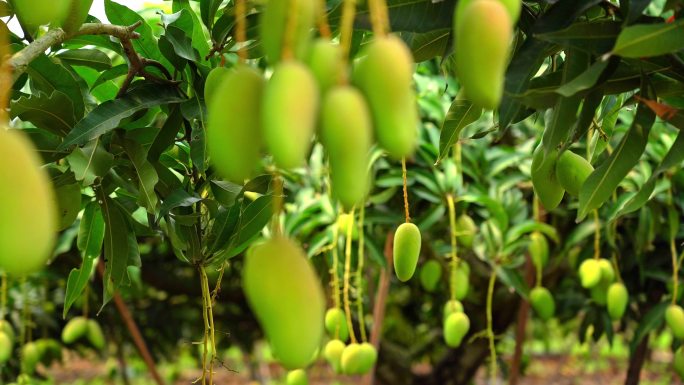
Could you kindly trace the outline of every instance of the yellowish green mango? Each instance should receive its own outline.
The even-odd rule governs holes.
[[[0,365],[8,361],[12,354],[13,344],[13,340],[4,332],[0,331]]]
[[[239,65],[227,74],[222,76],[220,83],[211,96],[208,104],[207,143],[210,160],[220,175],[237,183],[242,183],[253,174],[261,158],[261,111],[264,82],[262,75],[255,70],[244,65]]]
[[[414,63],[410,50],[398,36],[377,37],[365,49],[365,55],[360,59],[353,72],[353,83],[360,88],[366,97],[371,113],[376,137],[379,143],[388,153],[392,157],[398,159],[411,156],[417,144],[418,134],[418,113],[412,81]]]
[[[443,321],[445,321],[447,317],[453,313],[462,312],[464,311],[463,306],[461,302],[457,300],[448,300],[444,306],[443,313]]]
[[[311,33],[318,13],[317,0],[268,0],[260,16],[259,29],[262,49],[269,63],[273,66],[282,59],[284,54],[283,47],[290,46],[292,57],[300,59],[306,58],[311,42]],[[296,13],[291,13],[291,9],[294,4]],[[293,29],[288,24],[293,22],[296,24]],[[288,29],[293,32],[291,36],[287,36]]]
[[[609,260],[605,259],[599,259],[599,263],[601,271],[601,282],[607,285],[611,284],[615,278],[615,274],[614,269],[612,264]]]
[[[277,359],[288,369],[304,368],[311,361],[321,342],[324,326],[325,301],[322,288],[318,277],[303,251],[294,241],[281,236],[277,236],[254,245],[248,250],[243,271],[243,287],[250,306],[263,329]]]
[[[469,269],[466,264],[460,262],[456,269],[451,270],[450,277],[450,288],[452,297],[458,300],[463,300],[467,295],[469,291]]]
[[[581,283],[584,288],[591,288],[599,284],[601,280],[601,265],[597,259],[591,258],[585,260],[580,264],[579,269],[579,275]]]
[[[85,336],[88,331],[88,319],[84,317],[79,316],[72,319],[66,324],[62,331],[62,341],[66,344],[71,344],[75,342]]]
[[[334,86],[340,84],[345,77],[346,68],[342,59],[343,53],[340,45],[326,39],[317,39],[313,44],[310,51],[307,63],[317,81],[322,96]]]
[[[72,33],[77,31],[85,21],[94,0],[71,0],[69,3],[69,7],[63,20],[62,21],[60,26],[68,33]]]
[[[57,200],[57,205],[59,212],[58,214],[59,218],[59,224],[58,228],[60,231],[69,227],[74,223],[81,209],[81,191],[80,184],[75,183],[73,184],[63,185],[55,188],[55,193]]]
[[[366,374],[372,369],[375,364],[377,360],[377,352],[374,346],[368,342],[364,342],[360,344],[359,351],[362,358],[361,361],[361,367],[359,368],[360,374]]]
[[[534,152],[531,170],[531,179],[535,193],[544,207],[548,210],[556,208],[563,198],[565,191],[556,178],[556,165],[558,153],[555,149],[549,152],[545,157],[543,148],[540,144]]]
[[[625,312],[627,308],[629,301],[629,294],[624,284],[620,282],[616,282],[611,284],[608,290],[607,295],[607,308],[609,315],[613,320],[617,320],[621,319]]]
[[[442,274],[442,267],[440,263],[436,261],[431,259],[426,262],[421,268],[420,277],[421,284],[426,291],[430,292],[434,291],[437,287],[441,278]]]
[[[206,105],[210,104],[214,94],[221,84],[225,78],[231,73],[231,69],[224,67],[220,66],[212,69],[209,73],[206,78],[204,88],[204,97]]]
[[[681,306],[674,304],[670,304],[666,310],[665,315],[666,322],[675,338],[680,339],[680,340],[684,339],[684,311]]]
[[[286,377],[286,385],[307,385],[309,384],[307,375],[305,371],[301,369],[297,369],[289,372]]]
[[[339,308],[331,308],[326,311],[325,317],[325,327],[328,334],[331,338],[339,339],[343,342],[347,340],[349,336],[349,332],[344,311]]]
[[[444,322],[444,339],[447,346],[455,348],[461,345],[463,339],[468,332],[470,327],[470,321],[467,315],[462,312],[456,312],[448,316]]]
[[[310,150],[316,125],[320,101],[318,86],[310,70],[302,63],[295,61],[283,61],[276,67],[265,89],[262,110],[262,116],[264,139],[268,151],[272,156],[277,166],[284,169],[290,169],[303,166]]]
[[[522,4],[522,0],[498,0],[507,10],[513,25],[514,24],[517,23],[521,12]],[[457,8],[455,12],[456,15],[461,15],[464,13],[464,9],[471,4],[474,0],[457,0]]]
[[[45,25],[49,24],[58,25],[64,20],[65,16],[69,9],[71,0],[10,0],[15,13],[22,24],[30,29],[34,29],[41,25]]]
[[[323,355],[326,360],[331,366],[335,373],[342,373],[341,360],[342,355],[344,350],[346,346],[342,341],[337,339],[333,339],[327,343],[324,349]]]
[[[0,332],[2,332],[8,336],[12,342],[16,341],[16,336],[14,331],[9,321],[4,320],[0,320]]]
[[[23,373],[28,374],[33,374],[41,358],[40,352],[36,343],[32,342],[28,342],[22,347],[21,354],[21,365]]]
[[[91,345],[98,350],[104,349],[106,342],[105,336],[99,324],[94,319],[89,319],[87,325],[87,329],[86,336]]]
[[[341,360],[342,373],[350,375],[357,374],[361,374],[361,370],[365,364],[364,355],[361,349],[361,345],[357,343],[353,343],[346,346],[342,353]]]
[[[413,275],[415,271],[421,247],[421,236],[420,231],[416,225],[412,223],[403,223],[397,229],[394,236],[393,247],[393,263],[396,276],[400,281],[405,282],[409,280]]]
[[[549,247],[548,242],[545,236],[541,232],[535,231],[530,234],[530,242],[528,245],[528,251],[530,255],[532,261],[535,267],[542,268],[546,265],[549,255]]]
[[[570,194],[574,196],[578,196],[582,186],[588,177],[594,170],[593,166],[583,157],[570,151],[565,151],[560,155],[556,164],[556,178],[562,187]]]
[[[477,226],[472,218],[466,214],[461,214],[456,220],[455,229],[456,229],[458,245],[466,248],[470,249],[472,248],[474,239],[477,232]]]
[[[538,286],[531,290],[530,295],[530,302],[537,315],[544,321],[551,319],[555,313],[555,303],[553,297],[550,292],[546,288]]]
[[[51,255],[56,236],[58,221],[55,195],[47,173],[41,168],[41,162],[34,146],[24,134],[17,130],[7,130],[0,126],[0,153],[12,162],[1,162],[0,167],[0,201],[0,269],[13,276],[21,276],[41,270],[46,264]]]
[[[486,109],[494,110],[499,106],[503,93],[505,74],[508,62],[509,49],[512,38],[512,21],[507,9],[499,0],[475,0],[463,7],[457,7],[454,19],[455,49],[455,57],[459,80],[464,89],[466,97],[476,105]]]
[[[321,139],[328,153],[330,168],[330,174],[333,194],[347,210],[364,202],[369,188],[368,162],[370,150],[372,143],[372,125],[369,111],[362,94],[356,89],[350,86],[339,86],[331,88],[324,97],[321,112]]]

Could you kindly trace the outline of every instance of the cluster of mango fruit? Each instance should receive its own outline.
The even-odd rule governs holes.
[[[61,28],[68,33],[72,33],[78,30],[87,17],[94,0],[9,0],[11,5],[20,22],[27,30],[32,31],[42,25]]]

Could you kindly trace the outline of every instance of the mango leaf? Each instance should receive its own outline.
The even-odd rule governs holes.
[[[482,108],[476,106],[468,100],[456,99],[451,105],[447,114],[440,133],[440,146],[439,156],[436,163],[439,163],[448,153],[451,148],[458,140],[461,132],[465,127],[478,120],[482,113]]]
[[[648,136],[655,119],[655,114],[644,104],[640,104],[637,110],[636,115],[629,130],[624,136],[619,144],[604,162],[592,172],[581,188],[579,196],[579,206],[577,219],[581,220],[591,211],[599,207],[612,195],[614,190],[638,161],[645,149],[648,140]]]
[[[273,200],[271,195],[266,195],[258,198],[249,204],[242,213],[238,232],[232,241],[232,245],[226,255],[227,259],[233,257],[246,249],[260,233],[263,228],[268,224],[272,217],[273,213]]]
[[[625,15],[626,13],[625,22],[626,24],[630,24],[639,18],[651,2],[651,0],[628,0],[624,2],[624,8],[626,9]],[[623,3],[621,1],[621,7]]]
[[[192,44],[192,39],[190,36],[186,35],[184,31],[174,26],[167,26],[165,35],[164,35],[171,45],[176,55],[184,59],[195,62],[199,62],[200,60],[199,54]]]
[[[17,117],[24,121],[30,122],[37,127],[45,130],[62,137],[66,136],[75,122],[72,100],[64,93],[55,90],[49,95],[40,91],[29,96],[23,96],[10,102],[10,113],[13,118]]]
[[[136,51],[145,58],[161,61],[162,57],[158,47],[157,42],[153,34],[152,29],[142,17],[141,15],[123,5],[110,0],[105,0],[104,5],[106,16],[110,23],[118,25],[124,25],[128,26],[140,21],[142,24],[136,30],[141,36],[137,39],[133,39],[132,43]]]
[[[557,44],[565,48],[573,48],[585,51],[594,54],[604,54],[612,49],[621,30],[621,23],[610,20],[603,20],[595,22],[579,22],[574,24],[563,30],[546,33],[536,34],[535,38],[545,41]]]
[[[507,231],[509,224],[508,216],[504,208],[500,202],[488,196],[484,195],[467,194],[458,197],[457,202],[475,203],[486,207],[496,225],[497,229],[503,232]]]
[[[657,56],[672,53],[684,49],[684,18],[670,23],[634,25],[623,29],[619,36],[613,49],[612,54],[630,58],[636,58]]]
[[[176,137],[183,124],[183,119],[179,106],[174,104],[169,107],[169,112],[167,118],[149,148],[148,153],[148,159],[151,161],[157,161],[164,151],[175,143]]]
[[[83,94],[79,85],[70,72],[63,66],[54,62],[45,55],[41,55],[29,63],[27,72],[31,81],[31,86],[34,91],[41,91],[49,95],[58,90],[68,96],[71,101],[75,118],[79,119],[83,116],[85,107]]]
[[[419,32],[423,33],[439,29],[452,28],[452,17],[456,1],[450,0],[435,2],[431,0],[387,0],[387,6],[391,31]],[[358,8],[355,17],[354,29],[359,29],[372,30],[370,12],[367,5],[369,3],[365,1],[365,5]],[[342,1],[329,13],[329,21],[332,26],[338,26],[340,22],[342,13]]]
[[[158,181],[158,177],[156,171],[152,165],[147,159],[147,153],[144,148],[137,143],[129,139],[125,143],[125,150],[138,177],[139,183],[139,192],[138,203],[147,209],[148,213],[155,214],[158,204],[158,198],[154,189]]]
[[[517,270],[513,269],[504,268],[497,265],[494,270],[498,278],[507,286],[512,288],[523,298],[528,298],[529,293],[530,289],[529,288],[524,281],[521,275]]]
[[[451,29],[445,29],[424,33],[413,33],[402,35],[406,40],[413,54],[414,59],[416,63],[429,60],[437,56],[446,56],[446,54],[451,48]]]
[[[94,49],[76,49],[65,51],[56,55],[57,58],[71,65],[80,66],[86,66],[94,69],[98,71],[102,71],[111,68],[112,64],[111,59],[102,51]]]
[[[608,65],[609,61],[607,60],[599,60],[591,65],[591,66],[582,73],[563,84],[562,86],[555,90],[555,92],[565,97],[570,97],[581,91],[589,89],[595,85],[599,79],[601,75]]]
[[[640,321],[638,326],[634,333],[634,334],[630,343],[630,351],[633,353],[641,342],[643,338],[647,336],[651,332],[661,327],[664,321],[664,314],[669,304],[670,303],[664,302],[656,305],[647,312]]]
[[[202,199],[198,197],[190,195],[188,192],[181,188],[179,188],[166,197],[163,202],[159,214],[159,218],[163,217],[167,214],[173,209],[179,207],[187,207],[191,206],[196,203],[201,201]]]
[[[127,74],[129,69],[127,64],[120,64],[102,72],[90,88],[93,89],[102,84],[108,81],[110,81]]]
[[[517,224],[509,229],[505,235],[505,243],[509,244],[518,240],[525,234],[537,231],[542,233],[555,242],[560,244],[560,239],[557,231],[554,227],[542,222],[532,221],[525,221],[525,222]]]
[[[73,152],[66,158],[77,180],[81,181],[83,186],[91,186],[96,178],[104,176],[110,169],[113,165],[114,160],[114,156],[105,150],[98,138],[89,142],[82,148],[75,148]]]
[[[85,288],[91,275],[96,258],[100,255],[102,249],[105,232],[105,225],[101,210],[98,204],[94,202],[90,202],[85,208],[81,219],[79,231],[77,239],[77,246],[83,259],[80,268],[72,269],[68,277],[65,296],[63,314],[63,318],[66,318],[67,313],[72,305],[81,294]]]
[[[218,9],[222,2],[222,0],[200,0],[200,12],[202,20],[209,30],[211,30],[213,26],[215,17]]]
[[[96,138],[116,128],[122,120],[131,116],[139,111],[164,104],[178,103],[184,100],[179,94],[175,87],[167,86],[161,86],[157,84],[146,84],[131,90],[121,98],[104,102],[91,111],[88,115],[76,124],[57,150],[61,150],[73,145],[79,145]]]
[[[211,244],[209,251],[213,253],[219,252],[227,249],[230,245],[230,239],[233,236],[239,222],[240,216],[240,204],[236,203],[226,210],[221,210],[215,217],[208,240]]]

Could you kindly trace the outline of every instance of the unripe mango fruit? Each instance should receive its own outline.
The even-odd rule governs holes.
[[[443,321],[445,321],[448,316],[454,313],[461,312],[463,312],[463,306],[461,302],[457,300],[448,300],[444,306],[443,313]]]
[[[345,314],[343,310],[339,308],[331,308],[326,311],[325,317],[325,327],[328,334],[331,338],[335,338],[340,340],[344,342],[348,339],[349,333]]]
[[[415,271],[421,248],[421,236],[420,231],[416,225],[412,223],[403,223],[397,229],[394,236],[393,247],[393,263],[396,276],[400,281],[405,282],[409,280],[413,275]]]
[[[9,321],[4,320],[0,320],[0,332],[2,332],[8,336],[12,342],[16,341],[16,336],[14,331]]]
[[[549,247],[548,242],[545,236],[539,232],[535,231],[530,234],[530,242],[528,246],[528,251],[530,255],[532,261],[535,267],[542,268],[546,265],[549,255]]]
[[[366,374],[372,369],[375,364],[377,360],[377,352],[374,346],[368,342],[364,342],[360,344],[359,351],[362,357],[362,364],[360,370],[360,374]]]
[[[607,308],[609,315],[613,320],[617,320],[621,319],[624,314],[626,309],[629,302],[629,294],[624,284],[620,282],[616,282],[611,284],[608,290],[607,295]]]
[[[22,347],[21,354],[21,364],[23,373],[28,374],[33,374],[35,371],[37,365],[41,358],[40,352],[36,343],[32,342],[28,342]]]
[[[462,312],[457,312],[448,316],[444,322],[444,339],[447,346],[454,348],[458,347],[469,330],[470,326],[470,321],[466,314]]]
[[[517,23],[521,12],[522,3],[521,0],[498,0],[506,9],[508,13],[513,24]],[[457,5],[456,14],[463,14],[463,10],[471,3],[477,0],[458,0]]]
[[[85,336],[88,331],[88,319],[84,317],[79,316],[72,319],[67,323],[62,331],[62,341],[66,344],[71,344],[75,342],[81,338]]]
[[[55,188],[55,193],[57,200],[59,223],[58,230],[62,230],[71,226],[76,219],[81,209],[81,190],[79,182],[74,184],[63,185]]]
[[[540,144],[534,152],[531,170],[531,179],[535,193],[544,207],[548,210],[556,208],[563,198],[565,191],[556,178],[556,165],[558,153],[555,149],[549,152],[545,158],[543,148]]]
[[[546,321],[553,317],[555,313],[555,303],[553,297],[550,292],[546,288],[542,287],[536,287],[530,291],[530,302],[533,308],[542,321]]]
[[[456,229],[458,245],[470,249],[472,248],[475,235],[477,231],[477,226],[474,221],[470,216],[464,214],[459,216],[456,220],[455,229]]]
[[[460,262],[456,269],[452,270],[450,276],[450,288],[453,292],[451,294],[455,299],[459,300],[463,300],[467,295],[469,291],[469,269],[465,267],[466,265]]]
[[[666,310],[665,315],[666,322],[673,334],[677,339],[684,339],[684,311],[681,306],[674,304],[670,304]]]
[[[305,371],[301,369],[297,369],[289,372],[286,377],[286,385],[308,385],[308,379]]]
[[[220,175],[234,182],[241,183],[252,175],[260,160],[261,136],[261,110],[264,85],[263,77],[255,70],[244,65],[238,65],[223,77],[216,89],[212,94],[208,103],[207,142],[210,159]]]
[[[312,138],[315,130],[319,105],[319,91],[314,77],[306,66],[296,61],[286,61],[279,64],[275,69],[266,87],[264,94],[262,113],[264,140],[269,153],[273,155],[274,162],[281,168],[288,169],[303,166],[312,143]]]
[[[556,178],[564,189],[571,195],[578,196],[582,186],[588,177],[594,170],[593,166],[583,157],[570,151],[565,151],[559,157],[556,164]]]
[[[13,342],[11,338],[4,332],[0,331],[0,364],[3,364],[8,361],[12,354]]]
[[[342,354],[346,346],[341,340],[333,339],[327,343],[324,349],[323,354],[326,361],[330,364],[333,369],[334,373],[342,373],[341,360]]]
[[[464,89],[467,99],[477,106],[492,110],[497,108],[500,103],[503,92],[505,73],[508,61],[509,48],[512,38],[512,21],[505,6],[497,0],[476,0],[462,8],[457,7],[454,19],[455,47],[455,60],[459,79]]]
[[[261,325],[277,359],[288,369],[302,368],[309,363],[320,344],[323,333],[325,302],[322,288],[315,271],[301,248],[293,241],[280,235],[254,245],[248,250],[243,271],[243,287],[249,304]]]
[[[85,21],[94,0],[71,0],[65,16],[60,25],[67,33],[72,33],[77,31]]]
[[[361,350],[360,344],[356,343],[352,343],[345,347],[342,353],[341,362],[342,372],[349,375],[354,374],[360,374],[362,368],[364,364],[364,358],[363,354]]]
[[[94,319],[89,319],[87,323],[87,329],[86,336],[88,340],[95,349],[100,350],[104,349],[106,342],[105,336],[99,324]]]
[[[329,157],[331,183],[333,194],[347,210],[365,201],[369,183],[368,166],[369,153],[372,143],[372,125],[370,115],[365,101],[361,93],[351,86],[338,86],[329,90],[323,100],[321,111],[321,138]]]
[[[41,25],[46,25],[52,23],[59,25],[64,18],[70,6],[71,0],[12,0],[11,3],[15,13],[21,23],[30,29],[34,29]]]
[[[324,95],[326,91],[339,84],[344,77],[346,69],[342,57],[343,53],[340,45],[326,39],[317,39],[313,44],[309,53],[307,63],[317,81],[321,94]]]
[[[214,94],[221,84],[224,78],[233,71],[231,69],[224,67],[220,66],[215,68],[210,71],[205,80],[204,89],[204,98],[206,105],[210,104]]]
[[[41,161],[33,145],[25,134],[16,130],[6,130],[0,125],[0,153],[10,161],[0,164],[0,201],[0,269],[13,276],[19,276],[32,273],[43,268],[51,255],[57,228],[57,215],[56,200],[51,183],[45,170],[41,169]]]
[[[601,282],[605,284],[609,284],[613,282],[615,278],[615,274],[612,263],[606,259],[600,259],[599,262],[601,270]]]
[[[681,379],[684,379],[684,348],[681,347],[674,353],[673,358],[673,367],[675,371]]]
[[[295,58],[305,58],[311,43],[310,36],[317,14],[317,0],[273,0],[268,2],[260,16],[259,29],[262,49],[269,63],[274,66],[283,57],[283,47],[289,46]],[[289,24],[294,18],[295,28],[290,28]],[[290,13],[293,4],[296,10],[294,14]],[[293,36],[286,36],[289,31],[293,31]]]
[[[392,157],[398,159],[412,155],[417,144],[418,134],[418,112],[412,85],[413,68],[414,64],[410,50],[402,40],[396,36],[378,37],[370,43],[365,50],[365,56],[360,59],[353,72],[353,82],[361,89],[367,100],[371,112],[375,134],[379,143],[388,153]]]
[[[436,289],[442,275],[442,267],[440,263],[434,260],[428,260],[421,268],[420,276],[420,280],[423,287],[426,291],[431,292]]]
[[[583,261],[579,267],[579,274],[581,283],[584,288],[591,288],[599,284],[601,280],[601,266],[598,260],[593,258],[591,258]]]

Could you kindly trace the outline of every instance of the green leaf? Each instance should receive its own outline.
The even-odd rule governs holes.
[[[134,168],[139,180],[139,192],[138,203],[147,209],[148,213],[155,214],[158,204],[158,198],[154,189],[158,181],[158,177],[156,171],[150,162],[147,161],[147,154],[144,148],[134,141],[129,140],[125,142],[125,150],[128,155],[132,165]]]
[[[529,288],[524,281],[521,275],[517,270],[504,268],[496,266],[494,270],[497,276],[505,285],[514,289],[521,297],[526,298],[528,297],[530,289]]]
[[[94,49],[77,49],[73,50],[68,50],[56,55],[57,58],[71,65],[80,66],[86,66],[94,69],[98,71],[106,70],[112,67],[111,59],[102,51]]]
[[[222,2],[222,0],[200,0],[200,12],[202,20],[209,30],[211,30],[213,26],[214,20],[218,9]]]
[[[66,159],[75,175],[76,180],[81,181],[83,186],[91,186],[96,178],[104,176],[111,168],[114,162],[114,156],[105,150],[98,138],[89,142],[82,148],[75,148],[73,152]]]
[[[128,26],[140,21],[142,24],[136,30],[141,36],[137,39],[131,40],[136,52],[146,58],[161,61],[162,56],[151,28],[141,15],[123,5],[110,0],[105,0],[105,13],[110,23],[118,25],[124,25]]]
[[[127,64],[120,64],[102,72],[90,88],[93,89],[102,84],[108,81],[111,81],[127,74],[129,69]]]
[[[167,86],[161,86],[157,84],[146,84],[129,91],[123,98],[107,101],[99,105],[73,127],[58,149],[61,150],[73,145],[79,145],[96,138],[116,128],[122,120],[131,116],[139,111],[164,104],[178,103],[184,100],[179,94],[175,87]]]
[[[560,245],[560,239],[557,231],[554,227],[544,223],[530,220],[512,226],[505,235],[505,243],[510,244],[518,240],[525,234],[537,231],[542,233]]]
[[[625,14],[626,14],[625,23],[630,24],[636,20],[642,15],[644,11],[652,1],[650,0],[628,0],[624,2]]]
[[[60,91],[68,96],[72,104],[75,118],[79,119],[83,116],[85,107],[83,94],[79,85],[70,72],[63,66],[54,62],[45,55],[40,55],[30,63],[27,72],[31,81],[32,88],[50,95],[55,91]]]
[[[230,245],[230,240],[233,236],[238,224],[240,217],[240,204],[235,204],[229,208],[231,209],[220,211],[214,220],[209,238],[211,245],[209,249],[210,252],[215,253],[226,250]]]
[[[37,127],[63,137],[67,135],[75,123],[72,100],[64,93],[56,90],[49,95],[40,91],[29,96],[23,96],[10,102],[10,114],[12,118],[18,118],[24,121],[30,122]]]
[[[159,214],[159,218],[163,217],[167,214],[173,209],[179,207],[188,207],[196,203],[201,201],[202,199],[191,195],[183,189],[177,189],[164,199]]]
[[[388,15],[390,22],[390,29],[396,32],[400,31],[413,32],[428,32],[439,29],[452,28],[452,16],[454,12],[455,1],[409,0],[387,0],[387,7]],[[354,25],[356,29],[371,30],[371,19],[369,10],[367,6],[368,2],[365,2],[366,5],[359,7],[356,12]],[[332,26],[338,26],[340,22],[342,13],[342,1],[329,13],[329,21]]]
[[[94,202],[90,202],[85,208],[81,219],[79,231],[77,239],[77,246],[83,259],[80,268],[72,269],[68,277],[65,296],[63,314],[63,318],[66,318],[67,312],[85,288],[92,273],[95,260],[100,254],[102,249],[105,232],[105,228],[104,219],[99,205]]]
[[[649,333],[661,327],[664,320],[664,314],[669,304],[670,303],[663,302],[653,307],[644,315],[635,331],[630,344],[630,351],[633,353],[641,342]]]
[[[441,56],[444,57],[446,52],[451,48],[451,29],[446,29],[423,33],[408,34],[404,37],[408,38],[408,44],[413,54],[414,60],[417,63],[429,60],[437,56]]]
[[[563,30],[546,33],[536,34],[535,38],[560,45],[565,48],[573,48],[589,52],[593,54],[603,54],[611,50],[615,44],[616,39],[622,28],[620,22],[609,20],[603,20],[595,22],[581,22],[575,23]]]
[[[457,99],[451,105],[447,114],[440,133],[440,146],[439,156],[436,162],[437,163],[446,156],[451,148],[458,140],[461,132],[465,127],[478,120],[482,113],[482,109],[472,104],[470,101]]]
[[[176,137],[183,124],[183,119],[178,105],[171,105],[169,108],[169,112],[168,116],[160,130],[158,132],[148,151],[148,159],[156,162],[164,151],[175,143]]]
[[[581,91],[589,89],[595,85],[608,65],[609,61],[607,60],[599,60],[591,65],[589,68],[577,76],[566,82],[560,87],[554,91],[565,97],[570,97]]]
[[[505,233],[507,231],[509,224],[508,216],[504,208],[500,202],[486,195],[467,194],[458,197],[456,201],[459,202],[476,203],[487,208],[492,218],[496,223],[498,230]]]
[[[640,104],[635,117],[629,130],[622,139],[620,143],[603,163],[592,172],[583,185],[580,191],[579,200],[578,220],[582,219],[591,211],[599,207],[612,195],[614,190],[638,161],[645,149],[648,139],[648,135],[655,119],[654,113],[644,104]]]
[[[648,24],[630,26],[624,29],[619,35],[612,54],[630,58],[636,58],[657,56],[675,52],[684,49],[684,18],[670,23]]]
[[[246,249],[260,233],[263,228],[268,224],[272,217],[273,213],[273,201],[272,196],[266,195],[258,198],[246,207],[241,216],[239,230],[226,256],[228,258],[235,256]]]
[[[199,54],[192,44],[192,40],[190,36],[186,35],[184,31],[179,28],[170,25],[166,30],[165,36],[171,44],[176,55],[184,59],[195,62],[199,62],[200,60]]]

